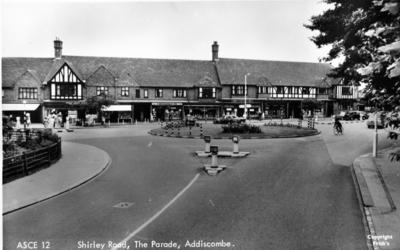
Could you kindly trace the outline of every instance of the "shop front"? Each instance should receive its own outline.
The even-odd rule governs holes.
[[[199,120],[207,119],[208,120],[212,120],[220,117],[221,115],[221,106],[219,105],[211,104],[207,104],[201,105],[198,104],[194,105],[187,105],[184,107],[184,111],[187,117],[188,116],[193,117]]]
[[[155,121],[159,121],[157,120],[164,121],[181,120],[184,116],[183,103],[167,102],[160,102],[158,103],[152,103],[152,119]]]
[[[133,123],[133,118],[132,113],[133,113],[131,105],[110,105],[110,106],[103,109],[102,110],[102,115],[101,113],[102,120],[101,122],[105,123],[109,122],[118,123]]]
[[[10,117],[11,121],[16,122],[18,116],[20,121],[22,123],[23,123],[24,117],[25,114],[29,114],[30,119],[32,124],[33,123],[42,123],[42,106],[39,104],[31,104],[25,103],[27,104],[2,104],[2,115],[5,115]]]
[[[244,117],[245,113],[245,108],[244,99],[243,101],[239,101],[232,103],[224,103],[222,107],[222,115],[235,115],[239,117]],[[246,101],[247,111],[247,116],[256,119],[259,117],[262,111],[262,104],[253,100],[248,100],[250,101]]]

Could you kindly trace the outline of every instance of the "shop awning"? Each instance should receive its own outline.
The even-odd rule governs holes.
[[[2,104],[2,110],[5,111],[33,111],[37,109],[40,104]]]
[[[109,105],[111,106],[101,109],[104,111],[131,111],[131,105]]]

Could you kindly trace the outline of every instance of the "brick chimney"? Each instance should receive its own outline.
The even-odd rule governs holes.
[[[57,59],[61,59],[62,55],[62,46],[63,42],[56,37],[56,40],[54,42],[55,54],[55,58]]]
[[[212,60],[214,61],[219,59],[218,56],[219,46],[217,42],[215,40],[214,43],[212,46]]]

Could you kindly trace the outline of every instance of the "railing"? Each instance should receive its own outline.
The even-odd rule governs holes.
[[[27,152],[23,152],[23,154],[3,159],[3,182],[9,178],[21,175],[29,176],[29,172],[34,170],[45,165],[51,165],[54,161],[60,159],[62,154],[61,149],[61,138],[58,142],[50,146],[38,150]]]

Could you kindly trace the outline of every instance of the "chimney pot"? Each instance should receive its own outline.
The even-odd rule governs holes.
[[[217,42],[218,41],[214,41],[214,44],[212,46],[212,60],[214,61],[219,59],[218,56],[219,46]]]
[[[60,59],[62,56],[62,46],[63,42],[56,37],[56,40],[54,42],[55,53],[55,57],[56,59]]]

